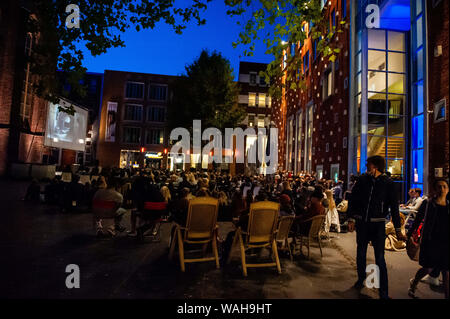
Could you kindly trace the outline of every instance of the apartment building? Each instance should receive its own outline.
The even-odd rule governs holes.
[[[164,168],[173,166],[172,159],[167,157],[167,153],[169,132],[167,126],[166,118],[168,103],[171,96],[170,86],[175,76],[128,72],[105,70],[104,77],[101,114],[97,153],[97,158],[102,167],[145,167]]]

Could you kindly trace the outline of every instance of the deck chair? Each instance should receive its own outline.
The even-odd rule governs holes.
[[[185,273],[185,263],[215,261],[217,270],[220,266],[217,245],[217,238],[218,232],[217,219],[219,203],[217,199],[210,197],[197,197],[189,201],[188,214],[185,227],[177,224],[171,245],[169,255],[169,259],[172,259],[176,244],[178,246],[181,271]],[[188,259],[184,258],[184,244],[202,245],[205,248],[210,243],[212,244],[213,256],[211,257],[207,257]],[[203,250],[204,253],[206,249]]]
[[[311,221],[311,225],[308,236],[304,236],[303,234],[300,234],[300,251],[302,254],[303,241],[303,237],[307,238],[306,239],[306,245],[308,250],[308,254],[307,256],[309,259],[310,255],[310,244],[311,240],[317,240],[319,247],[321,255],[322,258],[323,256],[321,244],[321,232],[322,232],[326,217],[325,215],[318,215],[304,221],[302,222],[307,222]]]
[[[289,253],[291,261],[293,261],[293,257],[291,248],[288,239],[289,239],[289,235],[293,222],[295,218],[294,216],[282,216],[279,220],[277,233],[276,235],[276,239],[277,243],[281,243],[281,247],[280,250],[285,250],[289,251]]]
[[[281,274],[281,270],[276,241],[276,236],[278,224],[279,207],[279,203],[267,201],[260,202],[252,203],[250,206],[249,218],[247,231],[244,231],[239,227],[236,232],[227,262],[228,264],[231,260],[233,248],[239,243],[241,258],[243,272],[243,276],[247,276],[247,268],[252,267],[271,267],[276,266],[279,274]],[[272,256],[275,261],[270,263],[266,263],[246,264],[246,250],[253,248],[265,248],[270,246],[272,250]]]

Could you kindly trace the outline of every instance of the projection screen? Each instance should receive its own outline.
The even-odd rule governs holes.
[[[46,146],[81,151],[85,151],[85,145],[87,125],[88,115],[88,111],[84,109],[74,105],[75,113],[73,116],[66,113],[58,111],[58,106],[62,105],[66,107],[71,106],[70,102],[60,99],[59,104],[54,104],[49,102],[47,121],[44,144]]]

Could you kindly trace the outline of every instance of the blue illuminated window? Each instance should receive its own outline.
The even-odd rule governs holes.
[[[412,153],[412,172],[411,181],[414,183],[423,183],[423,165],[424,167],[423,158],[423,149],[419,149],[421,150],[413,150]]]
[[[424,144],[424,136],[423,132],[424,118],[423,114],[420,115],[412,118],[412,148],[414,149],[423,148]]]
[[[419,81],[415,86],[415,93],[414,91],[416,101],[415,102],[413,106],[413,115],[415,115],[423,113],[423,81]]]

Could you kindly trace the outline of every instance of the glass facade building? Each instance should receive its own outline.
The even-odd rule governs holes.
[[[367,156],[380,155],[386,159],[386,169],[397,184],[401,197],[405,198],[407,187],[418,187],[426,191],[426,183],[428,171],[426,156],[427,148],[427,126],[426,97],[426,12],[425,0],[360,0],[352,2],[351,9],[352,16],[350,49],[351,57],[350,124],[349,153],[349,172],[355,174],[365,172]]]

